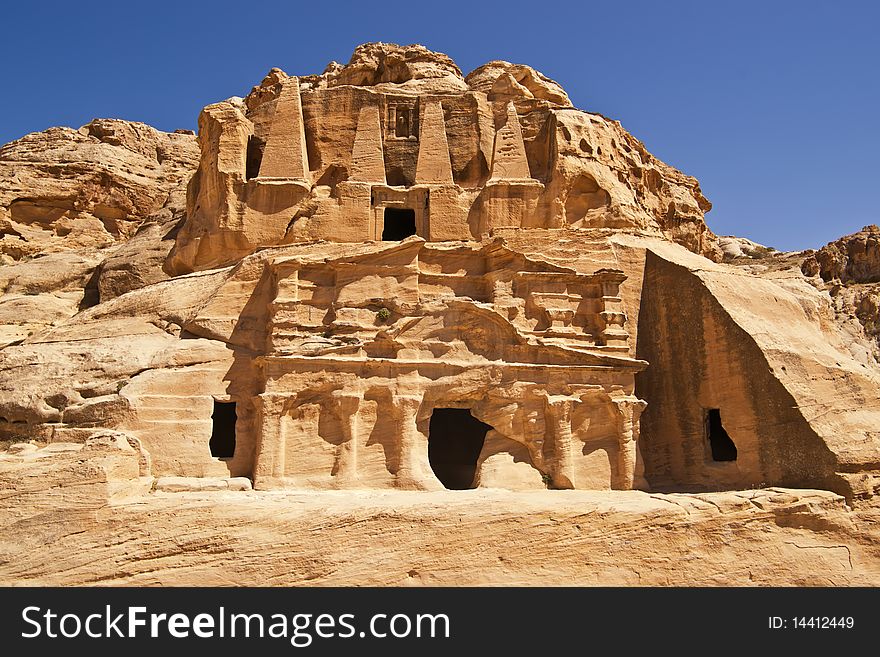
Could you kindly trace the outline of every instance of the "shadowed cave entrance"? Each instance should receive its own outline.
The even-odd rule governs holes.
[[[428,456],[430,465],[435,475],[447,489],[460,490],[472,488],[476,471],[477,460],[483,447],[485,436],[491,426],[480,421],[473,417],[468,409],[452,408],[435,408],[432,413],[429,426]]]
[[[722,425],[720,411],[719,409],[709,409],[705,420],[706,426],[706,433],[710,446],[713,461],[736,461],[737,457],[737,449],[734,443]]]
[[[406,208],[384,208],[384,224],[382,236],[382,241],[399,241],[416,234],[415,210]]]
[[[219,458],[230,458],[234,456],[236,441],[236,427],[237,415],[235,402],[220,402],[215,400],[212,418],[212,434],[209,444],[212,456]]]

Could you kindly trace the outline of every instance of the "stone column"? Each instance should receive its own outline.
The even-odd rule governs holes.
[[[259,488],[273,487],[273,480],[279,480],[285,476],[285,452],[286,444],[282,422],[286,404],[292,398],[288,395],[272,393],[265,393],[255,398],[254,403],[259,433],[256,438],[254,472],[255,486]]]
[[[343,432],[343,439],[338,448],[333,474],[341,483],[355,483],[358,479],[358,420],[357,415],[360,405],[361,395],[337,391],[331,395],[331,408],[339,421]]]
[[[400,454],[399,467],[396,476],[397,487],[402,488],[420,490],[443,490],[443,486],[431,470],[428,457],[428,444],[427,437],[419,431],[417,424],[418,414],[422,401],[422,396],[400,395],[395,395],[392,399],[396,416],[398,420]]]
[[[548,395],[545,399],[545,421],[548,434],[552,435],[553,445],[553,461],[551,467],[552,485],[557,488],[571,489],[575,488],[574,463],[574,456],[572,452],[572,439],[571,422],[572,398],[568,397]]]
[[[638,420],[647,403],[634,397],[627,397],[620,399],[614,400],[618,412],[617,417],[619,447],[618,466],[620,487],[625,490],[647,487],[642,474],[637,477],[637,459]]]

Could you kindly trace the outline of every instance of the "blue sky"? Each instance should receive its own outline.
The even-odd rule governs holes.
[[[661,2],[440,2],[279,2],[247,1],[114,3],[85,1],[7,3],[0,14],[0,144],[52,125],[80,126],[95,117],[115,117],[146,122],[161,129],[194,128],[201,106],[234,95],[244,95],[273,65],[300,75],[320,72],[329,60],[347,61],[356,44],[367,41],[418,43],[449,54],[466,73],[493,58],[530,64],[564,85],[576,106],[617,119],[657,156],[700,180],[705,194],[715,205],[706,220],[715,233],[740,235],[784,250],[814,247],[880,219],[875,199],[880,188],[880,2],[688,2],[672,0]]]

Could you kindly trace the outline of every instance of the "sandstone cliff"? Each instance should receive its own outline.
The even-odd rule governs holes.
[[[190,134],[162,133],[147,125],[111,119],[97,119],[77,130],[59,127],[27,135],[0,148],[0,252],[16,261],[23,257],[84,247],[99,248],[130,238],[146,218],[167,206],[171,192],[188,182],[198,155],[194,138]]]
[[[802,268],[804,274],[810,276],[819,275],[826,282],[836,279],[843,283],[865,283],[880,282],[880,227],[870,224],[857,233],[843,237],[823,247],[804,261]]]
[[[0,582],[12,584],[714,584],[875,585],[880,579],[876,524],[880,473],[877,227],[871,227],[812,253],[786,255],[739,238],[716,238],[703,221],[710,207],[696,180],[657,160],[615,121],[574,108],[561,85],[525,65],[494,60],[465,76],[449,58],[421,47],[366,43],[343,65],[332,62],[321,75],[293,77],[276,68],[246,96],[208,105],[200,115],[198,137],[110,119],[29,135],[0,149],[0,498]],[[462,491],[443,491],[429,454],[432,412],[467,411],[484,431]],[[214,450],[223,411],[232,407],[233,450]],[[410,235],[383,235],[384,222],[403,215],[412,220]],[[237,558],[218,558],[218,541]]]
[[[18,341],[40,328],[74,315],[78,310],[167,277],[160,268],[173,243],[176,224],[184,218],[185,189],[199,157],[195,136],[185,133],[163,133],[147,125],[111,119],[97,119],[77,130],[59,127],[31,134],[0,148],[0,258],[5,266],[0,274],[0,345]]]

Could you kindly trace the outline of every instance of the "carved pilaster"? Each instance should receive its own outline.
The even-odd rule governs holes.
[[[552,440],[553,448],[550,476],[554,487],[570,489],[575,487],[574,464],[574,455],[572,451],[571,411],[573,399],[569,397],[547,395],[545,399],[545,423],[548,434],[548,439]]]
[[[415,180],[415,184],[433,184],[450,185],[454,184],[445,125],[444,113],[439,99],[426,102],[423,120],[421,126]]]
[[[353,148],[349,180],[353,181],[386,184],[386,179],[383,151],[382,134],[380,122],[379,109],[377,105],[366,105],[360,110]]]
[[[600,283],[602,293],[601,300],[603,309],[599,312],[600,328],[599,336],[601,344],[609,347],[626,348],[628,343],[628,333],[625,327],[627,318],[623,308],[623,303],[619,293],[619,286],[626,278],[622,271],[610,269],[600,269],[595,274]]]
[[[357,416],[361,401],[361,395],[337,391],[330,395],[330,406],[339,421],[343,435],[343,439],[338,447],[336,462],[334,466],[333,475],[342,481],[353,482],[358,479],[358,420]]]
[[[638,424],[640,415],[647,405],[645,402],[634,397],[627,397],[614,400],[617,411],[617,425],[619,445],[618,470],[620,477],[620,488],[627,490],[635,488],[646,488],[646,483],[642,473],[637,472],[639,464],[637,443],[639,434]]]
[[[259,428],[259,434],[256,441],[256,451],[254,473],[255,483],[262,478],[270,479],[283,477],[285,473],[286,444],[283,425],[283,418],[286,408],[293,396],[284,394],[265,393],[254,398],[256,423]]]
[[[509,102],[506,109],[507,117],[506,123],[496,133],[490,172],[490,180],[527,180],[531,178],[521,128],[513,102]]]
[[[276,104],[259,172],[260,178],[292,179],[310,182],[310,171],[305,138],[303,116],[298,78],[292,76],[284,84]]]
[[[395,414],[398,420],[400,453],[399,467],[396,476],[397,486],[401,488],[424,490],[442,490],[443,486],[431,470],[428,457],[428,438],[417,427],[418,413],[422,403],[422,396],[396,395],[392,397]]]

